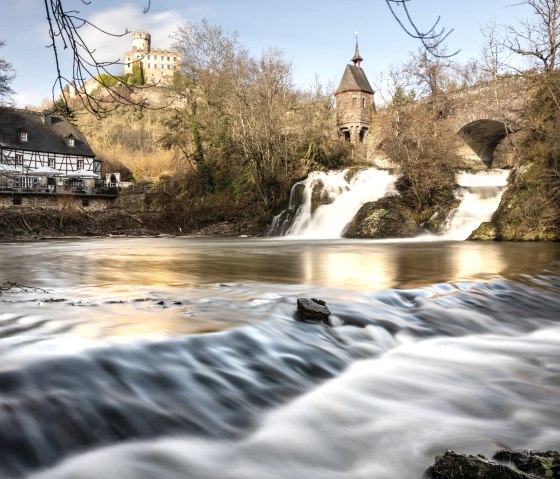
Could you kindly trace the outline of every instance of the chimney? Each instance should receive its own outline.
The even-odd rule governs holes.
[[[50,125],[52,122],[52,113],[48,110],[43,110],[42,123],[45,125]]]

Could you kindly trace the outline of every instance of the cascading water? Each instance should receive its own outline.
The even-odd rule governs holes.
[[[295,184],[292,190],[289,209],[276,217],[271,228],[271,236],[279,235],[302,238],[332,239],[341,237],[345,227],[364,203],[377,200],[390,193],[396,192],[394,185],[396,178],[390,171],[371,168],[357,173],[350,178],[351,170],[323,172],[312,172],[306,180]]]
[[[457,174],[457,182],[460,186],[456,194],[461,203],[459,207],[451,214],[446,226],[442,239],[451,240],[465,240],[483,222],[490,221],[492,216],[499,204],[504,191],[505,191],[510,170],[502,170],[496,169],[477,172],[463,171]]]
[[[387,195],[396,193],[395,184],[397,177],[389,171],[372,168],[358,172],[349,179],[351,170],[324,172],[312,172],[306,180],[296,183],[292,189],[289,208],[275,218],[269,232],[269,236],[287,236],[293,238],[333,239],[342,237],[345,228],[364,203],[374,201]],[[510,171],[497,169],[476,172],[462,171],[457,174],[457,182],[460,187],[455,194],[461,202],[459,207],[451,213],[442,235],[430,238],[445,240],[465,240],[482,223],[490,220],[499,203],[507,185],[507,180]],[[430,235],[423,238],[429,239]]]

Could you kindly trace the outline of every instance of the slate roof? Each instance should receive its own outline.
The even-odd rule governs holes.
[[[63,117],[56,116],[49,114],[46,122],[43,122],[43,113],[4,107],[0,107],[0,146],[17,149],[84,156],[96,157],[84,136],[79,130]],[[28,142],[21,142],[19,133],[26,130],[28,134]],[[68,146],[66,138],[71,135],[75,138],[75,147]]]
[[[336,94],[341,93],[345,91],[352,90],[362,91],[373,94],[374,92],[363,70],[356,66],[348,64],[345,70],[340,83],[335,93]]]

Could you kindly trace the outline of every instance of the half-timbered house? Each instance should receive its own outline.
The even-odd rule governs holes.
[[[45,111],[41,113],[5,107],[0,107],[0,191],[14,191],[46,193],[93,194],[101,176],[101,161],[96,159],[95,155],[84,136],[74,125],[64,118]]]

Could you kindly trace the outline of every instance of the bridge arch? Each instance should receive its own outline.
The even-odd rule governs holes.
[[[458,134],[488,168],[491,168],[494,158],[494,153],[498,145],[509,135],[514,133],[504,122],[488,119],[481,119],[468,123],[459,130]]]

